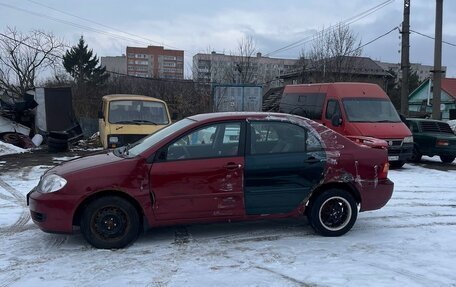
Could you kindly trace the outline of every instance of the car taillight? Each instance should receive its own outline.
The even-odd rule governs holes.
[[[382,168],[379,174],[378,178],[381,179],[386,179],[388,174],[389,168],[389,163],[387,162],[385,163],[384,163]]]
[[[449,144],[448,140],[437,140],[436,145],[437,146],[448,146]]]

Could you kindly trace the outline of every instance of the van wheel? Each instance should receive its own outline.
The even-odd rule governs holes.
[[[86,240],[95,248],[108,249],[113,249],[122,248],[130,244],[136,239],[139,234],[140,228],[139,216],[137,211],[131,203],[124,199],[117,196],[107,196],[96,199],[88,204],[83,212],[81,220],[81,231]]]
[[[393,169],[397,169],[402,168],[405,163],[405,161],[394,161],[390,162],[390,167]]]
[[[310,206],[310,211],[308,215],[310,224],[316,232],[322,235],[331,237],[340,236],[348,232],[353,226],[357,218],[358,211],[356,202],[351,194],[344,190],[338,189],[330,189],[318,195]]]
[[[415,163],[420,162],[420,161],[422,157],[422,155],[417,146],[414,146],[413,149],[412,156],[410,160]]]

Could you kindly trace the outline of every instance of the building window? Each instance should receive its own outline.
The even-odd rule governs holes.
[[[176,59],[176,57],[174,56],[169,56],[165,55],[164,58],[164,60],[168,60],[175,61]]]
[[[163,62],[163,66],[166,67],[176,67],[176,63],[174,62]]]

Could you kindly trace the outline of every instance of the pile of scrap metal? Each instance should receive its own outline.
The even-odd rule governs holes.
[[[46,141],[50,152],[66,151],[71,143],[76,142],[83,137],[82,130],[75,117],[73,110],[71,88],[65,87],[63,88],[37,88],[24,96],[19,100],[5,93],[0,96],[0,140],[24,148],[32,148],[40,145],[44,137]]]

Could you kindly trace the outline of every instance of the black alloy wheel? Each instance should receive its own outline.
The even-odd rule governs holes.
[[[354,224],[357,218],[358,211],[356,202],[351,194],[344,190],[338,189],[330,189],[320,194],[313,202],[310,206],[309,219],[310,224],[316,232],[324,236],[339,236],[344,234],[350,230]]]
[[[133,205],[125,199],[115,196],[108,196],[96,199],[88,204],[82,215],[81,222],[81,231],[87,241],[96,248],[107,249],[113,249],[122,248],[130,244],[136,239],[139,234],[140,226],[139,216],[137,211]]]

